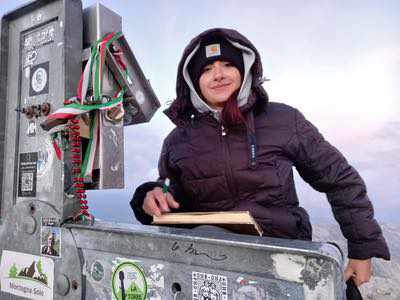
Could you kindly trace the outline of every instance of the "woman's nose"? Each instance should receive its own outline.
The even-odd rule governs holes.
[[[214,73],[213,71],[214,79],[217,80],[221,80],[224,76],[223,70],[220,65],[218,65],[218,64],[214,66]]]

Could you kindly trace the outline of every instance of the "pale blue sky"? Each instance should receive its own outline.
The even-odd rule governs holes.
[[[320,130],[331,143],[338,147],[358,170],[366,181],[371,199],[375,205],[377,218],[383,221],[396,221],[400,210],[400,173],[400,47],[400,1],[209,1],[117,1],[105,0],[100,2],[122,16],[124,33],[135,55],[158,97],[162,106],[150,123],[126,128],[125,189],[91,193],[89,200],[93,213],[99,217],[112,220],[134,221],[128,205],[133,190],[141,183],[157,176],[157,161],[162,139],[174,127],[160,111],[167,107],[166,102],[174,98],[176,70],[182,51],[191,38],[207,28],[219,26],[234,28],[246,35],[257,47],[263,59],[264,75],[272,80],[264,85],[272,100],[286,103],[300,109]],[[309,210],[314,221],[332,220],[329,206],[323,195],[313,191],[298,179],[299,202]],[[27,1],[0,1],[0,15]],[[83,1],[84,8],[96,1]]]

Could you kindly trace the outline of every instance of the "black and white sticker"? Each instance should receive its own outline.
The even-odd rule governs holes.
[[[31,153],[21,153],[19,163],[19,173],[18,196],[20,197],[36,197],[37,172],[37,167],[38,155],[36,151]]]
[[[33,51],[29,51],[25,54],[25,58],[23,64],[23,68],[25,68],[29,66],[32,66],[38,55],[38,52],[35,50],[31,50]]]
[[[199,272],[192,272],[192,300],[227,300],[227,277],[225,276],[205,273]]]
[[[49,62],[46,62],[32,67],[30,73],[30,83],[29,96],[34,96],[36,95],[48,93],[49,85],[48,75],[49,73]]]
[[[37,130],[37,126],[35,121],[33,120],[31,121],[29,121],[28,124],[26,132],[27,136],[32,137],[36,135]]]
[[[30,51],[41,47],[45,45],[53,42],[55,38],[55,29],[54,25],[50,25],[27,35],[24,39],[23,45],[23,49],[26,51]],[[40,13],[40,17],[41,19],[41,15]]]

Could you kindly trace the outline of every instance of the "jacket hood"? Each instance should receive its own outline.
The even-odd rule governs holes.
[[[187,70],[187,64],[198,48],[200,42],[205,36],[212,35],[218,35],[226,39],[236,47],[242,50],[245,66],[245,72],[238,98],[238,105],[243,112],[248,110],[254,105],[256,101],[263,101],[267,104],[268,98],[267,94],[261,85],[262,81],[262,67],[260,55],[252,43],[244,36],[235,30],[223,28],[214,28],[203,32],[190,41],[184,51],[178,67],[176,86],[176,98],[164,113],[177,125],[189,119],[191,114],[198,112],[205,113],[210,111],[215,113],[197,94],[194,88]]]

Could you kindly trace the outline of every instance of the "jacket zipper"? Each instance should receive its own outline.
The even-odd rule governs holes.
[[[221,138],[224,149],[224,154],[226,159],[225,161],[226,169],[226,173],[227,183],[233,199],[236,203],[237,200],[238,194],[237,186],[234,181],[234,179],[232,167],[230,163],[231,159],[231,153],[228,139],[226,130],[222,124],[221,127]]]

